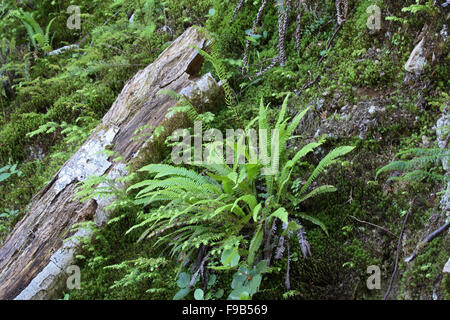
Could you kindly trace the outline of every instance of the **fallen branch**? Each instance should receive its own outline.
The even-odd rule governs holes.
[[[47,54],[45,55],[50,56],[58,55],[70,50],[77,49],[79,48],[79,45],[75,44],[71,44],[73,45],[68,45],[52,51],[47,53]]]
[[[383,227],[366,221],[360,220],[357,218],[353,216],[349,216],[358,222],[370,225],[374,227],[376,227],[394,236],[396,236],[393,232],[388,229]]]
[[[51,56],[58,55],[70,50],[79,49],[80,47],[86,40],[89,37],[90,33],[89,31],[88,33],[84,35],[82,39],[77,43],[70,45],[68,45],[52,51],[48,53],[46,53],[47,56]]]
[[[448,222],[430,234],[422,241],[418,244],[414,250],[413,254],[404,260],[404,261],[408,263],[415,259],[418,255],[420,251],[426,244],[430,242],[439,235],[450,228],[450,222]]]
[[[395,265],[394,270],[392,274],[388,288],[384,296],[385,301],[390,293],[394,279],[398,269],[398,266],[400,251],[402,243],[402,239],[406,224],[411,213],[415,202],[416,198],[414,198],[411,203],[410,208],[408,212],[405,217],[399,237],[397,248]]]

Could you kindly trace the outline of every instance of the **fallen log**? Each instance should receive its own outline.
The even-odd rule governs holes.
[[[127,175],[125,163],[149,156],[144,152],[156,152],[148,146],[149,142],[133,138],[136,129],[146,126],[156,127],[162,124],[168,131],[181,127],[183,123],[175,123],[176,117],[165,119],[168,108],[173,107],[177,102],[166,95],[158,94],[161,90],[181,91],[203,109],[212,110],[223,93],[219,85],[210,74],[198,78],[203,60],[193,45],[206,50],[208,42],[196,28],[190,28],[177,39],[150,65],[136,74],[127,84],[100,124],[76,153],[64,165],[48,184],[34,197],[24,218],[17,224],[0,249],[0,299],[51,299],[57,297],[64,288],[67,268],[73,263],[74,257],[80,245],[71,229],[73,225],[82,221],[92,220],[100,226],[107,221],[108,216],[104,209],[108,205],[110,200],[99,199],[82,202],[73,198],[78,183],[93,175],[98,176],[106,174],[111,177]],[[101,150],[110,149],[123,157],[123,162],[115,162]],[[74,234],[78,236],[89,236],[91,231],[83,229]],[[70,237],[69,241],[62,241]]]

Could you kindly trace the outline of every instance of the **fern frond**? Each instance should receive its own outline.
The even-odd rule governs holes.
[[[345,146],[343,147],[339,147],[335,149],[329,153],[322,159],[309,178],[305,184],[304,184],[299,193],[300,196],[304,194],[308,189],[312,182],[323,172],[325,168],[334,163],[336,159],[347,154],[355,149],[355,147],[349,146]]]
[[[338,189],[333,186],[329,185],[325,185],[317,188],[316,188],[308,194],[300,199],[298,203],[294,204],[296,205],[299,203],[301,203],[308,199],[325,193],[329,193],[337,191],[337,190]]]

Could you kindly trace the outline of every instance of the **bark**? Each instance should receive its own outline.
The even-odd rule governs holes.
[[[110,200],[90,200],[82,203],[74,198],[77,183],[90,176],[107,174],[111,177],[127,175],[124,163],[136,158],[150,142],[132,138],[137,128],[147,125],[156,126],[162,124],[167,128],[171,128],[173,119],[166,119],[167,109],[175,105],[176,101],[166,95],[158,94],[159,90],[166,89],[182,92],[197,103],[203,103],[202,108],[210,110],[223,91],[209,73],[200,79],[197,75],[202,65],[203,60],[192,45],[205,49],[207,41],[197,29],[191,28],[176,40],[150,65],[136,74],[125,86],[122,92],[102,121],[79,150],[65,164],[48,184],[35,196],[30,204],[28,212],[16,226],[0,249],[0,299],[48,299],[56,297],[64,287],[67,267],[73,264],[74,256],[81,244],[73,237],[68,241],[62,241],[74,235],[70,230],[76,222],[92,220],[100,226],[109,218],[104,209]],[[124,162],[115,162],[101,151],[106,149],[112,150],[124,157]],[[82,228],[75,235],[90,236],[90,231]]]

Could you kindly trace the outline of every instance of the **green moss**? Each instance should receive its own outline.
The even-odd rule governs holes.
[[[434,294],[448,300],[449,294],[448,275],[442,273],[443,268],[448,259],[448,253],[450,249],[450,242],[446,238],[438,237],[431,242],[418,256],[411,264],[404,272],[400,285],[401,289],[399,296],[400,299],[433,299]],[[435,287],[437,287],[438,291],[435,291]]]
[[[154,249],[154,243],[150,242],[137,243],[137,239],[140,235],[139,231],[124,235],[127,230],[136,223],[136,212],[128,211],[123,218],[116,222],[108,225],[96,233],[92,242],[87,242],[82,252],[78,255],[78,259],[75,263],[81,267],[81,290],[66,291],[72,300],[101,299],[111,299],[132,300],[141,299],[170,300],[176,292],[175,280],[177,271],[175,262],[170,260],[160,262],[153,268],[142,269],[138,267],[124,270],[109,269],[108,266],[119,264],[129,260],[133,261],[139,258],[146,259],[155,259],[159,257],[161,252]],[[121,280],[128,275],[130,281],[126,286],[122,285],[113,287],[116,282]],[[118,217],[126,212],[117,212],[111,218]]]

